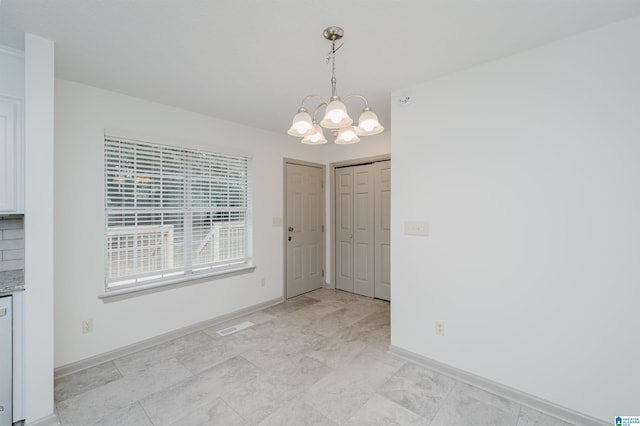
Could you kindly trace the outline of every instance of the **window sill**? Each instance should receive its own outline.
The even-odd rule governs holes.
[[[111,290],[104,293],[97,297],[105,303],[121,300],[157,292],[201,283],[215,279],[220,279],[243,274],[251,273],[257,268],[253,265],[244,265],[237,268],[203,274],[194,275],[187,277],[181,277],[173,280],[153,283],[128,288]]]

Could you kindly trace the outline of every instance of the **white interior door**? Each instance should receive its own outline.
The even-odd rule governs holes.
[[[375,244],[375,284],[374,297],[390,301],[390,222],[391,169],[391,161],[383,161],[374,164],[375,168],[374,184],[375,190],[375,234],[374,238]]]
[[[335,169],[335,254],[336,258],[335,264],[336,270],[335,274],[336,288],[342,290],[350,292],[354,292],[353,261],[353,238],[354,234],[353,225],[353,168],[349,167]]]
[[[324,283],[323,254],[323,169],[319,167],[286,163],[286,225],[287,229],[286,284],[286,297],[290,298],[322,287]]]
[[[335,280],[336,288],[362,295],[390,300],[390,199],[391,189],[390,182],[391,162],[390,160],[367,164],[335,168],[335,220],[334,224],[335,228]]]
[[[375,259],[374,252],[374,164],[353,167],[354,194],[354,222],[353,226],[354,232],[354,252],[353,256],[354,264],[354,293],[370,297],[374,297],[374,263]]]

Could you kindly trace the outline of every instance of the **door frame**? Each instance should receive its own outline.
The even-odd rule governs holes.
[[[330,258],[329,262],[331,273],[331,284],[326,287],[336,289],[336,262],[335,257],[336,253],[335,246],[336,239],[335,234],[336,215],[335,190],[335,168],[361,165],[384,161],[391,160],[391,154],[384,154],[382,155],[374,156],[342,161],[329,164],[329,186],[330,196],[329,200],[331,225],[330,238]]]
[[[327,287],[326,278],[326,190],[326,165],[324,164],[300,160],[284,157],[283,160],[283,214],[282,231],[283,253],[283,300],[287,300],[287,239],[288,235],[287,228],[287,169],[287,165],[291,164],[312,167],[320,168],[322,176],[322,195],[321,199],[322,221],[323,234],[321,252],[322,250],[322,263],[324,282],[322,287]]]

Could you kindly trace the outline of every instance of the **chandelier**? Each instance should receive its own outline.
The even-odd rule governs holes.
[[[327,57],[327,63],[331,62],[332,70],[331,84],[332,94],[329,101],[318,95],[308,95],[302,101],[301,105],[293,119],[292,127],[287,131],[290,136],[302,137],[302,143],[315,145],[327,143],[323,128],[331,131],[335,144],[352,144],[360,141],[360,136],[367,136],[381,133],[385,129],[379,122],[376,114],[371,110],[365,97],[357,94],[348,95],[344,99],[356,98],[361,99],[365,105],[357,124],[353,126],[353,119],[349,116],[345,105],[337,94],[335,71],[335,55],[337,50],[341,48],[342,44],[336,48],[336,41],[344,36],[343,28],[332,26],[325,29],[323,33],[324,37],[331,42],[331,49]],[[318,104],[311,115],[304,104],[311,100],[318,100]],[[317,114],[322,107],[326,108],[322,120],[317,122]]]

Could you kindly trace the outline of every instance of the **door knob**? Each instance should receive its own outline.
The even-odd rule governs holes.
[[[289,226],[288,229],[289,232],[293,232],[294,230],[295,229],[291,226]]]

